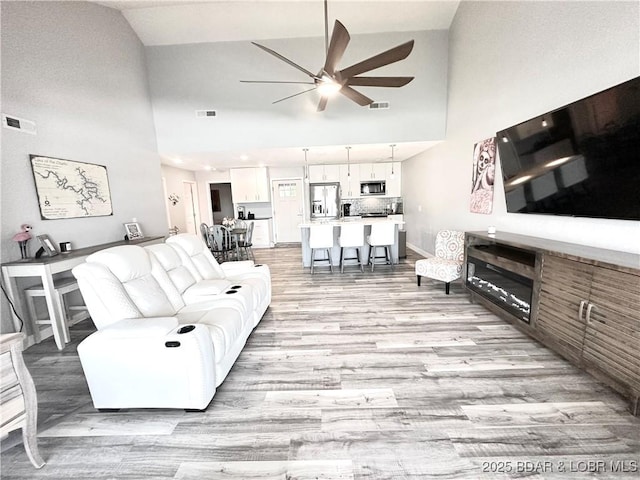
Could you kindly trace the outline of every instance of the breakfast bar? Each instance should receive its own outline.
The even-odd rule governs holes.
[[[359,223],[364,224],[365,234],[365,244],[362,248],[362,260],[364,264],[368,263],[369,251],[370,248],[366,241],[366,237],[370,234],[372,224],[377,223],[391,223],[395,225],[394,243],[391,247],[391,257],[394,264],[398,264],[399,254],[398,230],[404,225],[404,221],[391,217],[378,218],[344,217],[339,219],[325,220],[310,220],[300,224],[301,232],[302,257],[303,267],[311,267],[311,250],[309,243],[310,228],[312,225],[323,224],[333,225],[334,243],[331,253],[332,264],[339,267],[340,261],[340,247],[338,241],[341,226],[347,224]]]

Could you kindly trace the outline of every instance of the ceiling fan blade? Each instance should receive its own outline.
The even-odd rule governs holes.
[[[361,106],[369,105],[369,104],[373,103],[373,100],[369,98],[357,91],[350,87],[345,85],[340,89],[340,93],[341,93],[353,101],[357,103]]]
[[[350,35],[342,23],[337,20],[336,19],[324,67],[324,71],[330,75],[334,74],[337,65],[340,61],[345,51],[350,40]]]
[[[293,67],[299,70],[312,78],[316,79],[318,77],[303,67],[297,64],[271,49],[255,42],[250,42],[253,44],[263,50],[269,53],[279,59],[287,63]]]
[[[346,84],[352,86],[360,86],[383,87],[401,87],[412,81],[415,77],[352,77],[347,80]]]
[[[315,85],[315,82],[292,81],[282,81],[260,80],[240,80],[241,83],[250,83],[271,84],[302,84]]]
[[[315,88],[314,86],[313,88],[302,91],[297,93],[280,99],[273,102],[271,103],[274,104],[275,104],[294,97],[298,96],[311,91],[316,89]]]
[[[412,51],[414,44],[414,40],[410,41],[383,52],[338,72],[342,78],[349,78],[368,71],[405,59]]]
[[[328,101],[328,97],[326,96],[322,96],[320,99],[317,109],[317,112],[321,112],[325,110]]]

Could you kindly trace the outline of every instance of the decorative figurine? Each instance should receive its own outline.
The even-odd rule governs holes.
[[[21,258],[24,259],[28,258],[27,251],[27,245],[28,241],[32,238],[31,232],[32,228],[29,224],[24,224],[20,226],[22,231],[18,233],[13,236],[13,240],[19,243],[20,250],[21,254]]]
[[[179,202],[180,198],[177,194],[173,193],[171,193],[168,197],[168,199],[172,204],[174,206]]]

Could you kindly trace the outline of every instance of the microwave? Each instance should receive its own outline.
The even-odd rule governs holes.
[[[386,195],[386,181],[364,181],[360,183],[360,192],[361,196],[378,195]]]

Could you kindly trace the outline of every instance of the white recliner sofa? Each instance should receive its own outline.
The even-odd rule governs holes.
[[[242,282],[253,287],[256,309],[256,326],[271,302],[271,276],[269,266],[262,264],[255,264],[252,260],[228,262],[219,264],[204,242],[196,235],[186,233],[169,237],[165,242],[174,248],[180,257],[182,263],[198,281],[225,280],[232,282]]]
[[[72,269],[97,330],[78,345],[78,352],[95,407],[99,409],[144,408],[177,408],[203,410],[210,403],[217,387],[225,379],[252,331],[265,312],[271,297],[271,286],[268,268],[255,267],[246,263],[235,268],[233,278],[198,279],[190,273],[194,266],[185,265],[175,248],[165,244],[149,248],[128,245],[110,248],[90,255],[86,262]],[[246,281],[242,275],[242,269],[247,271]]]

